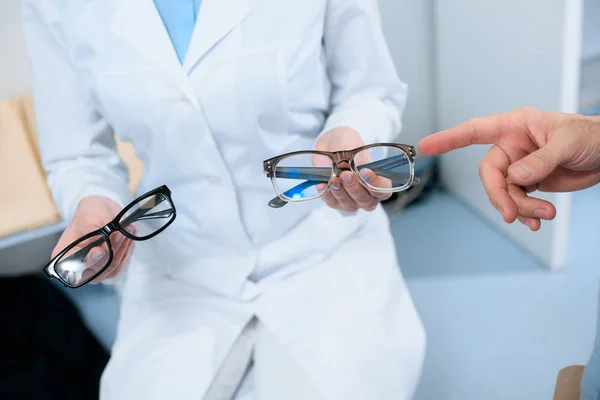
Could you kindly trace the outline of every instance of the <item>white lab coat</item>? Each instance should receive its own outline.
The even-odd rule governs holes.
[[[376,0],[204,0],[184,66],[180,64],[152,0],[24,0],[24,26],[30,54],[41,149],[52,192],[63,215],[69,219],[81,197],[103,194],[123,205],[130,201],[126,169],[116,153],[113,133],[133,143],[146,168],[138,191],[142,193],[165,183],[171,188],[179,217],[162,235],[137,245],[124,288],[121,322],[112,356],[102,380],[102,399],[200,399],[242,328],[256,314],[282,342],[328,400],[405,399],[411,397],[421,371],[425,335],[398,267],[384,210],[348,215],[326,207],[321,200],[294,204],[275,210],[266,205],[276,193],[262,171],[262,160],[284,152],[312,148],[319,134],[339,125],[355,128],[367,143],[391,140],[400,129],[400,115],[405,103],[406,87],[397,77],[381,31]]]

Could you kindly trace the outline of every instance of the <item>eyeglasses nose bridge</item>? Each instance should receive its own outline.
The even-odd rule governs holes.
[[[101,229],[103,233],[109,236],[114,232],[118,230],[117,224],[113,221],[112,221]]]
[[[353,151],[349,151],[345,150],[347,151],[339,151],[334,153],[333,156],[333,160],[336,165],[337,165],[343,162],[347,162],[349,164],[353,157]]]
[[[334,176],[338,176],[342,173],[341,172],[348,170],[348,168],[340,168],[340,164],[345,163],[347,163],[349,167],[351,164],[351,160],[341,159],[340,158],[333,166],[333,170]]]

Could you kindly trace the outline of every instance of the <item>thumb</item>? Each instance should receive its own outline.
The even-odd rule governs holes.
[[[516,184],[522,186],[527,186],[536,184],[547,178],[558,166],[567,161],[570,157],[568,150],[568,146],[564,143],[556,141],[550,141],[544,146],[538,150],[532,153],[510,166],[508,172],[508,177]]]
[[[77,232],[76,230],[71,223],[63,232],[60,237],[57,243],[52,252],[52,257],[54,257],[70,244],[81,236]]]
[[[80,202],[73,218],[60,237],[52,253],[53,257],[76,240],[85,235],[95,230],[100,228],[117,215],[119,209],[118,205],[109,203],[108,199],[88,198]]]

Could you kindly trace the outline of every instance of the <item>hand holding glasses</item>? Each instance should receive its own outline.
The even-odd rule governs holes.
[[[333,185],[336,178],[340,176],[343,171],[351,171],[359,183],[370,191],[378,193],[391,193],[403,191],[421,182],[414,174],[414,160],[416,153],[414,146],[399,144],[385,143],[362,146],[352,150],[331,152],[313,150],[288,153],[264,161],[263,165],[264,171],[271,180],[277,196],[269,202],[269,206],[276,208],[284,207],[288,202],[296,202],[310,200],[321,197]]]
[[[157,235],[167,228],[176,218],[176,210],[171,198],[171,192],[166,186],[162,186],[139,197],[127,206],[110,222],[104,226],[81,237],[73,242],[56,255],[43,270],[49,277],[60,280],[65,286],[72,288],[78,288],[92,281],[102,274],[111,264],[113,260],[113,248],[109,237],[114,233],[119,232],[127,238],[136,241],[142,241],[147,240]]]

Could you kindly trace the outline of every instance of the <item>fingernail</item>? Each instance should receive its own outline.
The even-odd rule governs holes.
[[[125,238],[126,237],[121,234],[117,233],[117,237],[115,241],[116,244],[119,245],[124,241]]]
[[[542,209],[536,209],[533,214],[536,218],[547,219],[545,220],[549,219],[549,214],[546,210]]]
[[[126,228],[126,231],[131,234],[134,234],[135,230],[133,227],[130,226]]]
[[[340,185],[336,183],[334,184],[330,187],[334,190],[338,190],[340,189]]]
[[[353,182],[353,178],[352,174],[348,173],[346,173],[342,174],[342,177],[341,177],[344,184],[345,185],[351,185]]]
[[[98,251],[92,255],[92,259],[96,261],[102,259],[104,256],[104,252],[102,251]]]
[[[513,170],[519,177],[524,179],[530,177],[533,173],[533,169],[529,165],[522,163],[524,164],[519,164],[515,166],[512,168]]]
[[[365,181],[365,182],[369,182],[370,178],[370,173],[366,170],[361,170],[360,173],[362,177]]]

